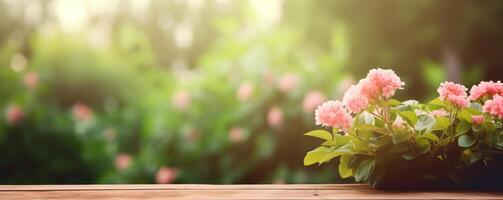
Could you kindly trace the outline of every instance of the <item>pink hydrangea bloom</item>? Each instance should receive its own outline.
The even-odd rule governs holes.
[[[180,90],[182,91],[177,91],[174,95],[172,99],[172,102],[175,108],[176,108],[179,110],[184,110],[189,106],[191,102],[191,98],[190,94],[186,91]]]
[[[278,107],[274,107],[270,109],[267,116],[267,120],[268,124],[272,127],[276,127],[282,124],[283,118],[283,114],[282,110]]]
[[[367,98],[361,94],[360,90],[360,86],[356,85],[352,85],[346,92],[343,97],[343,101],[342,101],[348,110],[354,113],[358,113],[364,110],[368,107],[369,103]]]
[[[332,100],[324,103],[318,107],[315,111],[315,115],[316,125],[321,125],[329,127],[333,127],[338,128],[347,129],[350,127],[353,120],[351,116],[348,112],[343,106],[342,102],[338,101],[332,101]]]
[[[132,159],[132,157],[128,154],[124,153],[120,153],[122,154],[117,155],[115,159],[115,164],[116,168],[118,171],[122,171],[126,169],[130,166]]]
[[[156,183],[161,184],[167,184],[171,183],[175,180],[178,175],[178,170],[174,168],[164,167],[160,167],[162,168],[159,168],[156,174]]]
[[[23,78],[23,82],[26,87],[30,89],[34,89],[38,84],[38,75],[36,73],[32,72],[29,72],[25,74]]]
[[[477,100],[481,98],[486,97],[492,98],[493,96],[497,94],[501,96],[503,95],[503,85],[500,81],[496,82],[491,81],[487,82],[482,81],[477,85],[475,85],[471,88],[470,93],[469,100]]]
[[[23,119],[24,115],[22,108],[16,105],[11,105],[7,107],[6,112],[6,119],[8,124],[11,125],[15,125],[21,121]]]
[[[503,119],[503,97],[499,95],[496,95],[492,98],[494,99],[488,100],[486,101],[483,107],[483,111],[499,118],[499,119]]]
[[[393,70],[388,69],[386,70],[378,68],[379,69],[373,69],[369,71],[366,78],[361,80],[359,84],[361,88],[361,93],[369,99],[375,99],[378,95],[382,95],[383,97],[388,98],[394,95],[395,91],[402,88],[405,84],[395,73]]]
[[[252,96],[254,88],[252,84],[248,82],[241,84],[239,88],[238,87],[237,96],[238,100],[242,101],[242,102],[247,100]]]
[[[78,102],[74,104],[72,108],[73,115],[76,120],[83,121],[89,120],[92,117],[93,113],[92,109],[88,106],[85,104]]]
[[[240,127],[232,127],[229,131],[229,139],[230,141],[235,143],[240,142],[244,140],[244,130]]]
[[[326,97],[322,92],[318,91],[311,91],[304,97],[303,104],[303,110],[306,112],[313,112],[317,106],[318,106],[325,101],[326,101]]]
[[[458,107],[465,108],[469,106],[469,102],[467,98],[467,94],[466,92],[467,88],[465,86],[451,82],[446,81],[446,82],[441,83],[440,87],[437,90],[440,96],[440,99],[444,101],[448,102]]]
[[[472,124],[477,125],[479,125],[483,123],[484,121],[484,116],[482,115],[473,115],[472,118]]]
[[[280,91],[287,93],[292,91],[297,88],[297,86],[299,81],[299,77],[295,74],[287,74],[283,76],[282,76],[280,80],[279,79],[278,87]]]
[[[449,113],[446,111],[442,109],[436,109],[438,110],[434,110],[430,112],[431,114],[432,115],[436,117],[444,117],[449,116]]]

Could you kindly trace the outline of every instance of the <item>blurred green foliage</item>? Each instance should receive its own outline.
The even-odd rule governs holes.
[[[320,167],[302,167],[303,154],[317,141],[303,138],[302,133],[314,128],[312,104],[317,104],[320,100],[338,98],[353,81],[369,69],[378,66],[395,69],[413,91],[402,95],[407,98],[429,99],[437,95],[430,92],[442,81],[449,79],[469,84],[484,78],[500,79],[501,73],[486,73],[497,63],[500,49],[493,49],[494,54],[473,54],[473,46],[479,44],[479,34],[502,33],[497,14],[503,4],[490,1],[480,3],[460,2],[465,9],[461,22],[470,24],[455,42],[447,42],[455,29],[445,27],[441,13],[449,11],[454,2],[419,1],[415,2],[393,1],[366,2],[354,1],[265,1],[265,5],[250,1],[204,1],[198,5],[182,1],[148,1],[143,12],[131,1],[118,2],[103,12],[89,14],[85,28],[78,31],[69,31],[55,25],[59,22],[57,5],[65,1],[47,0],[36,2],[0,2],[0,14],[4,20],[0,24],[0,101],[5,117],[0,122],[0,183],[296,183],[349,182],[353,180],[339,180],[336,169],[337,163]],[[268,15],[275,12],[275,3],[280,11],[278,20]],[[35,12],[39,8],[38,17],[30,18]],[[428,13],[436,14],[424,20]]]

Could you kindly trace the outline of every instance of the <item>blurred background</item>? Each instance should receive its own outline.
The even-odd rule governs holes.
[[[314,129],[313,111],[317,105],[328,99],[340,98],[343,92],[372,68],[392,68],[406,83],[406,89],[397,93],[397,98],[426,101],[435,97],[438,84],[447,79],[469,86],[482,80],[503,80],[503,1],[435,0],[402,1],[398,0],[365,1],[361,0],[305,0],[293,1],[271,0],[106,0],[2,0],[0,5],[0,108],[3,114],[0,119],[0,184],[109,183],[341,183],[353,181],[339,179],[336,161],[320,166],[303,167],[303,155],[321,141],[302,136],[307,130]]]

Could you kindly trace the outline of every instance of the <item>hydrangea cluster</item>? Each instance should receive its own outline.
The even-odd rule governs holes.
[[[329,101],[318,107],[315,112],[317,124],[331,127],[342,128],[347,128],[352,120],[351,115],[347,112],[356,113],[364,111],[370,104],[370,103],[375,101],[382,97],[387,99],[394,95],[395,91],[402,88],[404,84],[396,74],[394,71],[387,69],[388,70],[377,68],[379,69],[373,69],[368,73],[367,77],[359,81],[357,85],[352,85],[344,94],[342,102],[338,101]],[[337,119],[338,116],[342,119]]]
[[[478,100],[485,97],[491,98],[495,95],[498,95],[503,96],[503,84],[499,81],[496,82],[490,81],[487,82],[483,81],[476,85],[475,85],[471,88],[470,93],[469,100],[473,101]]]
[[[483,111],[499,118],[499,119],[503,119],[503,97],[499,95],[496,95],[492,98],[494,99],[488,100],[486,101],[483,107]]]
[[[353,119],[351,116],[343,106],[342,102],[330,100],[326,102],[321,105],[316,109],[315,114],[316,125],[321,125],[329,127],[333,127],[337,128],[348,129],[352,123]]]
[[[470,103],[469,103],[466,92],[467,88],[465,86],[451,82],[446,81],[446,82],[441,83],[440,87],[437,90],[440,96],[440,99],[460,108],[464,108],[468,107]]]

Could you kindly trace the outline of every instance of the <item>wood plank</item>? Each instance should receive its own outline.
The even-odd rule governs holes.
[[[464,191],[450,192],[397,192],[374,190],[365,185],[358,184],[350,185],[339,185],[333,184],[331,185],[42,185],[20,186],[0,186],[0,199],[104,199],[108,200],[117,199],[140,199],[144,200],[163,199],[423,199],[503,199],[503,192],[483,192],[479,191],[469,192]]]

